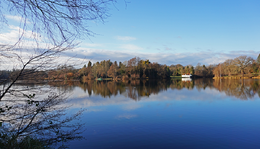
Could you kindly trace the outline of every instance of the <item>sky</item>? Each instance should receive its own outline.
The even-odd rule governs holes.
[[[260,52],[260,0],[175,0],[153,1],[127,0],[128,1],[120,0],[115,4],[109,6],[109,12],[110,16],[103,22],[97,21],[90,21],[88,25],[90,30],[94,32],[96,36],[78,39],[79,45],[73,51],[66,53],[66,55],[95,62],[104,60],[119,61],[123,62],[134,57],[139,57],[144,60],[148,59],[152,62],[158,62],[159,64],[174,65],[178,64],[195,66],[199,63],[207,65],[220,63],[228,59],[243,55],[252,56],[255,60]],[[15,21],[15,18],[10,16],[8,19]],[[15,26],[9,30],[10,34],[14,30]],[[5,39],[0,37],[0,42]],[[6,37],[8,35],[6,30]]]

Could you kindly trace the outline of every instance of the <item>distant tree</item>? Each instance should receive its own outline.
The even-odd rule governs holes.
[[[213,70],[213,75],[216,77],[221,77],[221,75],[220,72],[221,74],[220,68],[221,70],[221,65],[220,67],[221,64],[217,65]]]
[[[259,54],[256,61],[259,65],[260,63],[260,54]]]
[[[111,68],[107,71],[107,75],[110,77],[115,78],[117,75],[118,70],[118,66],[114,64],[113,64],[109,67]]]
[[[115,60],[114,65],[118,67],[117,60],[116,62]]]
[[[202,67],[203,67],[202,71],[203,77],[206,77],[208,74],[209,73],[207,68],[204,64]]]
[[[185,66],[185,74],[190,74],[190,71],[189,66]]]
[[[89,73],[88,69],[85,64],[81,69],[78,70],[78,72],[80,76],[80,77],[85,76]]]
[[[240,71],[242,75],[243,78],[244,76],[245,70],[251,63],[252,65],[253,59],[252,57],[244,56],[240,56],[234,59],[234,63],[238,68]]]
[[[88,74],[87,79],[89,80],[93,80],[94,78],[92,71],[91,70]]]
[[[234,65],[234,61],[231,59],[226,60],[223,64],[222,69],[223,69],[225,74],[228,74],[228,76],[232,76],[231,75],[236,66]]]
[[[190,74],[193,75],[194,73],[194,67],[192,65],[190,68]]]
[[[133,58],[128,61],[128,65],[127,66],[130,72],[132,73],[136,73],[137,71],[137,67],[140,61],[140,58],[139,57],[135,57]]]
[[[91,61],[88,62],[88,67],[90,68],[92,65]]]
[[[71,78],[75,75],[71,72],[68,72],[66,75],[68,80],[73,79]]]
[[[258,73],[259,69],[258,71],[259,64],[254,61],[252,64],[250,72],[251,71],[253,73]]]
[[[126,65],[125,65],[121,62],[119,62],[119,70],[118,71],[120,75],[124,75],[126,71]]]
[[[119,62],[119,68],[121,68],[122,64],[123,66],[122,62]]]
[[[202,76],[203,67],[202,67],[200,63],[199,62],[195,68],[195,75],[200,76]]]

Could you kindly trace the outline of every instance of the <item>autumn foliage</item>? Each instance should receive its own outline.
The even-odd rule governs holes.
[[[39,71],[35,72],[32,70],[26,70],[20,79],[32,79],[65,80],[79,80],[83,82],[100,78],[104,79],[106,78],[112,80],[118,80],[155,79],[166,79],[172,76],[191,75],[194,77],[210,78],[215,77],[231,77],[235,76],[244,77],[254,77],[259,76],[260,64],[260,55],[255,61],[253,58],[245,56],[240,56],[233,59],[228,59],[222,63],[211,65],[206,66],[199,63],[195,66],[190,65],[184,66],[180,64],[172,65],[168,66],[159,64],[155,62],[151,62],[148,60],[142,60],[138,57],[135,57],[127,61],[117,63],[117,61],[113,62],[109,60],[105,60],[92,64],[89,60],[88,64],[79,69],[73,68],[75,67],[65,65],[57,67],[57,69],[50,70],[46,71]],[[18,73],[14,70],[11,72],[2,71],[4,77],[14,78]]]

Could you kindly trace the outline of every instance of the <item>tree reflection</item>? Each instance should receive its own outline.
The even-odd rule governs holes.
[[[43,89],[43,87],[41,91],[36,91],[30,90],[30,92],[34,92],[34,94],[24,94],[18,98],[20,100],[16,100],[19,95],[14,96],[10,96],[1,101],[0,106],[0,148],[44,148],[56,144],[60,142],[65,142],[69,140],[78,139],[83,138],[80,135],[82,129],[82,124],[73,121],[79,117],[79,115],[84,111],[80,111],[73,115],[67,116],[66,111],[69,106],[64,105],[67,100],[67,96],[66,92],[61,92],[55,87],[50,89],[53,91]],[[48,91],[48,96],[45,95]]]
[[[179,79],[175,79],[171,81],[173,82],[170,84],[170,88],[172,89],[176,89],[180,90],[184,88],[191,90],[194,88],[194,81],[183,81]]]
[[[106,97],[116,96],[116,95],[120,94],[124,94],[125,96],[134,100],[138,100],[142,99],[140,98],[145,96],[149,97],[152,94],[157,94],[161,91],[166,90],[170,87],[171,82],[169,81],[164,80],[160,81],[154,81],[136,80],[133,80],[129,81],[118,82],[114,81],[87,81],[84,83],[79,83],[78,81],[78,86],[84,90],[86,93],[86,90],[91,97],[92,93],[96,95],[100,95],[105,98]]]
[[[152,94],[157,94],[168,89],[177,90],[187,89],[190,90],[196,89],[199,91],[207,89],[216,89],[220,92],[224,92],[226,95],[231,96],[244,100],[253,98],[257,93],[260,98],[260,80],[255,80],[251,79],[245,80],[238,80],[224,79],[220,80],[206,79],[198,79],[183,81],[180,79],[175,79],[171,80],[155,80],[151,81],[141,80],[132,80],[119,82],[115,81],[87,81],[84,83],[74,82],[73,87],[77,86],[81,88],[91,96],[92,94],[101,96],[105,98],[111,98],[111,96],[116,96],[122,94],[129,98],[137,101],[144,97],[148,97]]]
[[[242,79],[240,80],[235,80],[227,79],[221,80],[217,79],[219,80],[214,80],[213,86],[221,92],[225,92],[226,95],[231,96],[235,96],[235,97],[240,99],[245,100],[253,98],[256,92],[259,91],[259,86],[258,86],[254,84],[258,84],[258,80],[247,79],[247,80]]]
[[[253,92],[258,94],[258,97],[260,97],[260,80],[255,80],[255,82],[254,80],[252,84],[251,82],[251,85]]]

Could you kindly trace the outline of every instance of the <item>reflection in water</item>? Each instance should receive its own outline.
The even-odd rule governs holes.
[[[163,148],[260,148],[259,144],[260,130],[259,128],[260,122],[258,117],[260,100],[253,100],[243,101],[238,99],[258,99],[260,87],[260,80],[222,80],[204,79],[197,79],[189,81],[183,81],[180,78],[171,80],[147,81],[140,80],[136,80],[124,82],[106,81],[92,81],[84,83],[76,82],[67,82],[71,86],[65,87],[61,81],[59,86],[59,90],[74,89],[71,97],[73,104],[72,108],[85,107],[87,111],[81,120],[85,122],[87,130],[82,135],[88,140],[84,141],[72,141],[70,145],[74,148],[92,148],[96,149],[113,148],[156,148],[154,149]]]
[[[74,82],[73,86],[78,86],[84,90],[85,92],[87,91],[91,97],[92,92],[95,95],[100,95],[103,97],[110,97],[113,95],[115,96],[119,94],[124,94],[128,97],[135,100],[140,100],[141,97],[145,96],[149,97],[152,94],[158,94],[160,91],[167,90],[172,82],[164,80],[162,81],[147,81],[133,80],[131,81],[124,82],[104,81],[90,81],[83,84],[79,82]]]
[[[260,80],[246,79],[248,80],[233,80],[229,79],[223,80],[203,79],[199,79],[191,80],[184,81],[180,79],[174,79],[172,80],[160,80],[156,81],[134,80],[125,82],[105,81],[90,81],[85,83],[75,82],[68,82],[70,86],[64,86],[64,83],[56,84],[49,84],[60,88],[61,90],[64,89],[69,90],[67,89],[73,90],[73,88],[77,86],[84,90],[84,92],[88,92],[89,96],[93,95],[100,95],[103,97],[110,97],[113,95],[115,96],[119,94],[122,94],[134,100],[141,100],[141,97],[148,97],[152,94],[157,94],[162,91],[169,89],[175,89],[180,90],[184,88],[190,90],[197,89],[198,91],[203,90],[207,88],[214,89],[224,93],[229,96],[234,96],[237,98],[245,100],[245,99],[249,99],[253,98],[256,93],[260,98]]]
[[[0,148],[43,148],[47,147],[70,140],[77,139],[83,138],[80,136],[82,124],[78,123],[70,123],[73,121],[83,112],[80,111],[73,115],[68,116],[66,113],[68,106],[63,105],[65,101],[66,103],[67,96],[66,92],[69,90],[62,88],[65,92],[61,92],[56,88],[49,88],[39,87],[39,84],[36,90],[32,89],[28,90],[28,94],[23,94],[23,96],[16,95],[10,96],[1,101],[0,106]],[[19,85],[15,86],[18,90]],[[29,93],[33,92],[35,94],[29,94]],[[20,90],[21,88],[24,86],[20,86]]]
[[[259,80],[254,80],[250,79],[244,80],[233,80],[227,79],[225,80],[215,80],[213,84],[213,86],[219,90],[221,92],[225,92],[226,95],[230,96],[234,96],[237,98],[242,99],[244,100],[253,98],[256,93],[258,93],[259,98],[260,97],[259,90],[260,92]]]
[[[87,108],[87,112],[83,113],[81,121],[86,125],[87,130],[81,134],[87,139],[83,141],[75,141],[70,142],[70,148],[161,148],[201,148],[202,145],[205,148],[259,148],[258,140],[260,132],[259,126],[260,122],[257,113],[259,113],[259,100],[252,100],[244,101],[232,99],[260,99],[255,96],[260,96],[260,80],[225,80],[197,79],[189,81],[183,81],[179,79],[170,80],[150,81],[136,80],[124,82],[104,81],[92,81],[84,83],[76,82],[49,82],[48,85],[54,88],[53,92],[66,92],[70,94],[72,106],[66,112],[76,110],[80,107]],[[2,131],[14,134],[20,134],[20,138],[31,133],[41,140],[52,141],[63,141],[62,136],[68,139],[79,136],[76,134],[80,131],[71,131],[80,127],[64,128],[62,126],[82,126],[77,124],[68,122],[76,117],[64,121],[62,110],[67,108],[63,106],[70,103],[62,104],[64,100],[60,100],[52,100],[48,107],[48,99],[37,106],[35,103],[29,105],[24,102],[15,102],[12,109],[1,115],[2,125]],[[46,111],[36,110],[45,105]],[[32,118],[34,123],[29,123]],[[51,137],[42,137],[47,135]]]
[[[182,78],[182,81],[192,81],[192,79],[190,78]]]

